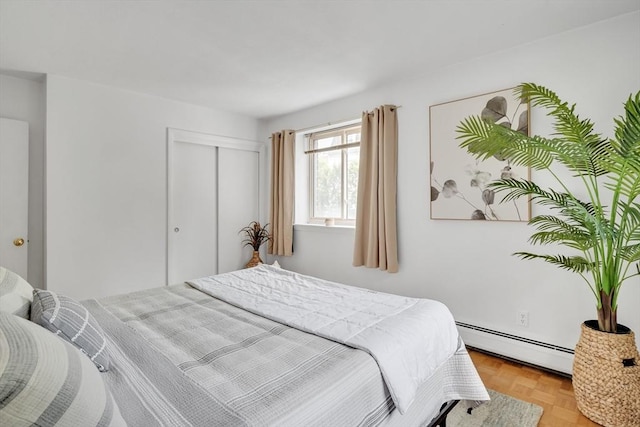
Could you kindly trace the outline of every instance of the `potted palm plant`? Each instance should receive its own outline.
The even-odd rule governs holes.
[[[529,239],[532,244],[564,246],[569,252],[565,254],[542,254],[518,251],[514,254],[525,260],[539,259],[579,275],[589,286],[596,300],[597,320],[585,321],[580,339],[576,347],[573,370],[573,382],[579,409],[589,418],[604,425],[636,425],[640,419],[640,359],[632,330],[617,323],[618,300],[622,283],[640,273],[640,205],[637,200],[640,193],[640,92],[630,96],[624,105],[624,115],[615,120],[614,138],[604,138],[595,132],[591,120],[578,118],[574,106],[562,101],[553,91],[532,83],[524,83],[515,88],[515,94],[533,107],[543,107],[553,120],[555,134],[550,137],[527,135],[478,116],[467,117],[457,127],[459,145],[478,158],[485,159],[494,156],[507,159],[511,164],[527,166],[534,171],[546,171],[557,181],[557,188],[544,189],[529,179],[515,178],[498,179],[490,184],[490,188],[504,195],[503,202],[529,196],[532,202],[551,210],[549,214],[536,215],[528,222],[536,230]],[[556,165],[561,165],[570,171],[582,188],[574,192],[557,173]],[[585,199],[576,194],[587,194]]]
[[[268,230],[268,223],[263,226],[257,221],[253,221],[247,226],[242,228],[238,233],[244,233],[245,237],[243,240],[244,246],[251,246],[253,250],[252,259],[244,266],[248,268],[253,267],[262,263],[259,252],[260,247],[272,238]]]

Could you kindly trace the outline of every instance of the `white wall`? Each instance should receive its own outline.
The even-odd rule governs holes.
[[[29,206],[28,231],[29,235],[28,252],[28,269],[27,280],[35,287],[42,288],[44,284],[43,258],[44,242],[44,145],[45,123],[45,91],[44,76],[38,77],[34,75],[25,73],[25,78],[12,75],[0,74],[0,116],[29,122]]]
[[[163,285],[166,280],[166,175],[167,127],[176,128],[252,140],[256,140],[258,123],[253,119],[224,112],[52,75],[47,75],[46,222],[47,227],[46,260],[47,269],[46,278],[48,288],[79,299],[126,292]]]
[[[526,242],[532,231],[525,223],[429,220],[429,105],[512,87],[523,81],[532,81],[549,87],[566,100],[577,103],[579,114],[594,121],[599,132],[612,135],[613,118],[623,113],[622,104],[630,94],[640,90],[640,13],[633,13],[519,47],[436,71],[415,80],[401,82],[313,108],[266,121],[261,132],[265,140],[272,131],[288,128],[299,129],[356,116],[381,104],[399,104],[398,221],[400,270],[396,275],[351,265],[353,241],[353,230],[296,227],[294,241],[295,255],[289,258],[279,257],[278,261],[286,268],[358,286],[406,295],[438,299],[447,304],[457,320],[573,349],[579,336],[579,323],[596,316],[595,301],[586,284],[572,275],[542,262],[522,261],[510,255],[514,251],[532,249]],[[640,333],[640,278],[635,277],[623,286],[619,307],[618,321]],[[547,134],[550,130],[549,122],[542,113],[534,111],[532,115],[532,133]],[[515,325],[518,310],[530,311],[530,325],[526,328]],[[527,360],[527,354],[519,354],[522,359]]]

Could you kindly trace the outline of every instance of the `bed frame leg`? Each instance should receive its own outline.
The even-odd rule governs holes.
[[[426,427],[446,427],[446,420],[448,413],[459,403],[458,399],[453,401],[449,401],[442,405],[440,411],[436,417]]]

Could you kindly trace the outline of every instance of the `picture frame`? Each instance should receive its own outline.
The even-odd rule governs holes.
[[[462,120],[473,115],[498,123],[529,135],[530,123],[529,104],[516,97],[513,88],[511,88],[429,106],[430,140],[430,219],[435,220],[447,219],[466,220],[511,221],[528,221],[531,217],[530,201],[527,197],[500,204],[501,196],[486,186],[491,182],[503,178],[530,178],[530,167],[511,165],[508,159],[494,158],[480,161],[460,147],[456,130]]]

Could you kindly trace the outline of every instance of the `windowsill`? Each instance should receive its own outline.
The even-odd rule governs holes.
[[[355,227],[351,226],[336,225],[332,226],[328,226],[320,224],[294,224],[294,230],[315,232],[324,233],[355,233]]]

